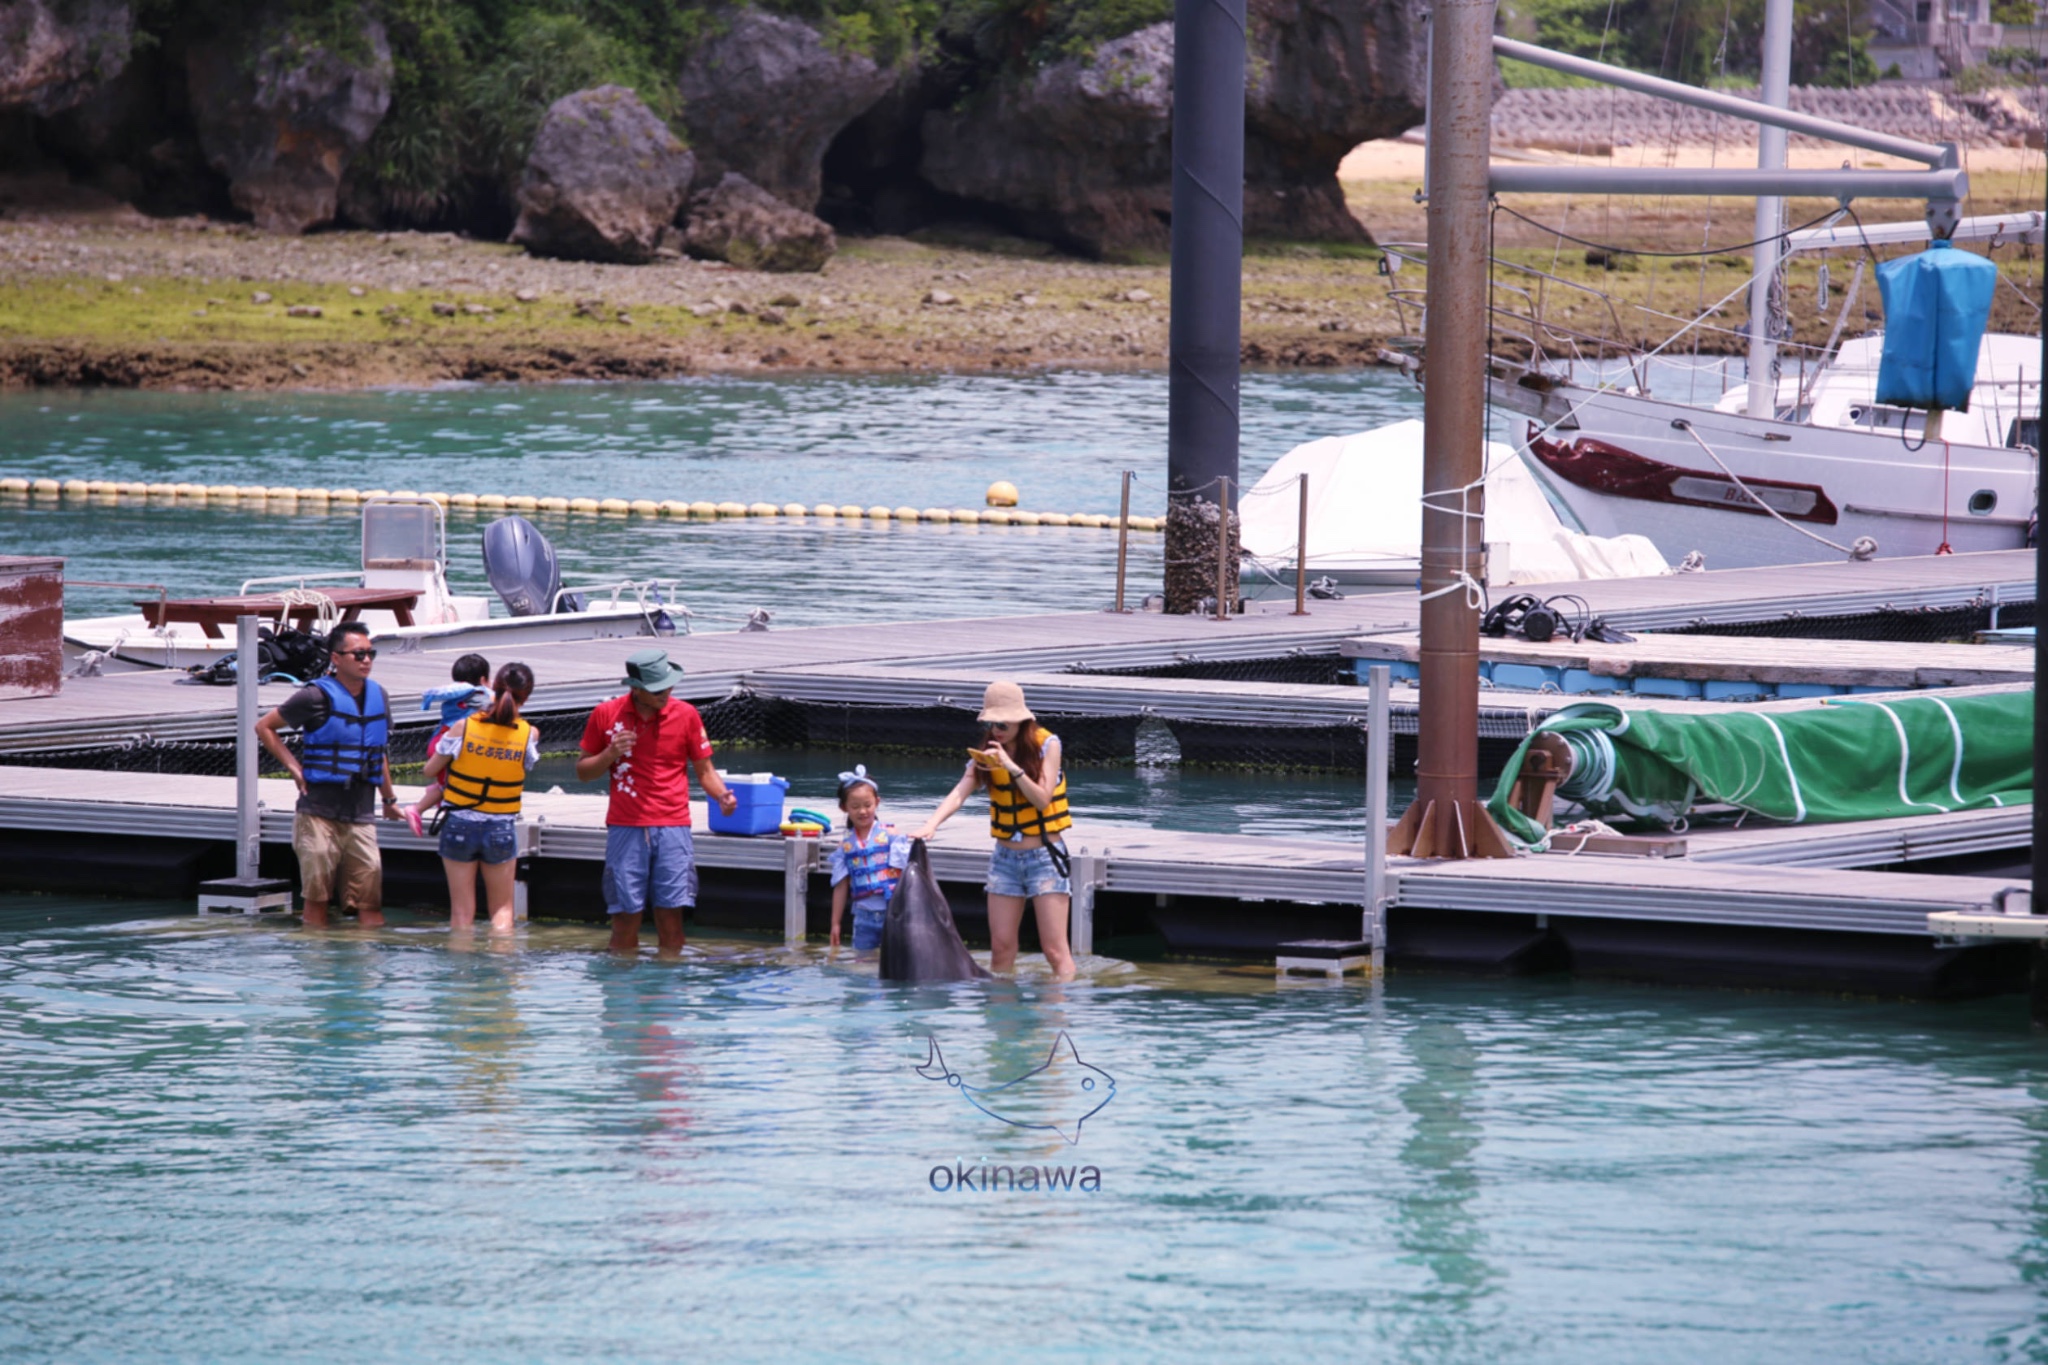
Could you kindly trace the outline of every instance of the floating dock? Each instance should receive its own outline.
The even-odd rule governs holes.
[[[1706,829],[1646,840],[1560,836],[1556,853],[1505,861],[1389,865],[1388,958],[1400,965],[1508,972],[1560,969],[1630,976],[1948,996],[2023,986],[2031,947],[1937,928],[2000,913],[2023,880],[2031,807],[1840,825]],[[830,745],[894,734],[907,745],[955,743],[992,677],[1017,677],[1047,721],[1096,757],[1127,757],[1147,721],[1171,727],[1185,762],[1343,739],[1344,754],[1362,763],[1367,692],[1340,680],[1353,659],[1397,657],[1417,624],[1413,592],[1316,602],[1304,617],[1267,603],[1227,620],[1107,612],[677,637],[662,642],[688,671],[680,692],[716,716],[792,714],[806,743]],[[209,743],[231,759],[234,693],[158,673],[70,679],[59,697],[0,702],[0,873],[13,886],[180,896],[231,867],[233,781],[224,774],[81,771],[66,754]],[[1785,668],[1777,685],[1918,686],[2017,676],[2007,650],[1906,642],[2032,619],[2033,556],[2013,552],[1554,585],[1630,632],[1758,630],[1799,638],[1772,640],[1646,635],[1636,656],[1661,668]],[[1365,842],[1189,834],[1099,822],[1076,829],[1076,943],[1100,950],[1271,958],[1286,941],[1360,937]],[[699,835],[705,886],[697,924],[801,937],[824,932],[830,904],[815,842]],[[526,896],[547,916],[601,917],[602,798],[530,792],[522,825]],[[519,651],[540,679],[528,713],[575,722],[592,703],[618,693],[624,657],[649,641],[623,639],[535,645]],[[934,841],[933,862],[970,937],[982,929],[986,835],[963,818]],[[393,905],[445,903],[433,847],[395,823],[379,825]],[[1510,745],[1575,694],[1497,687],[1483,695],[1482,732]],[[446,681],[448,657],[425,651],[380,655],[376,670],[406,720],[421,691]],[[289,877],[290,784],[264,782],[263,871]],[[1824,698],[1672,699],[1629,692],[1616,704],[1697,709],[1822,706]],[[1396,687],[1391,729],[1413,731],[1416,694]],[[1857,629],[1899,640],[1896,646],[1826,640]],[[1938,676],[1902,659],[1939,650]],[[1826,678],[1838,652],[1856,683]],[[422,741],[433,718],[419,712],[408,733]]]

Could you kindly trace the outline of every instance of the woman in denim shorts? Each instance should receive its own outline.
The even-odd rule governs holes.
[[[1070,891],[1062,833],[1071,827],[1059,738],[1037,724],[1017,683],[1000,681],[988,685],[979,719],[983,733],[982,746],[974,750],[962,778],[914,838],[927,839],[978,789],[989,793],[993,847],[987,884],[992,970],[1003,973],[1014,968],[1024,907],[1028,899],[1035,912],[1041,947],[1058,980],[1070,979],[1076,970],[1068,943]]]
[[[443,733],[425,767],[427,781],[440,780],[444,788],[439,847],[450,889],[450,929],[464,932],[473,926],[477,908],[476,883],[480,864],[493,935],[508,935],[513,932],[517,847],[517,823],[526,774],[538,760],[538,732],[518,714],[535,682],[528,666],[517,662],[504,665],[496,675],[490,707],[473,712]]]

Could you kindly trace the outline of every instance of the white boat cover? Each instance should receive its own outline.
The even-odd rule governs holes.
[[[1312,575],[1419,572],[1420,501],[1422,496],[1423,422],[1409,419],[1357,434],[1317,439],[1288,451],[1243,497],[1240,505],[1243,551],[1274,572],[1294,567],[1299,527],[1298,477],[1309,478],[1308,570]],[[1514,450],[1502,443],[1488,443],[1485,529],[1491,585],[1653,575],[1670,572],[1669,563],[1644,536],[1592,537],[1568,528]]]

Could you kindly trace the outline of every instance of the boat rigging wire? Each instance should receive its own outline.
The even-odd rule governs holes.
[[[1672,425],[1686,432],[1734,484],[1761,509],[1787,528],[1848,556],[1852,561],[1873,559],[1877,550],[1876,542],[1871,537],[1859,537],[1852,547],[1846,547],[1806,528],[1793,524],[1751,489],[1702,438],[1689,420],[1681,418],[1673,421]]]
[[[1824,225],[1840,217],[1845,209],[1835,207],[1802,225],[1747,243],[1696,250],[1674,251],[1642,249],[1612,245],[1578,237],[1529,217],[1506,205],[1498,205],[1499,210],[1542,232],[1550,233],[1581,246],[1614,254],[1661,258],[1690,258],[1732,254],[1753,249],[1770,242],[1781,242],[1793,233],[1807,230]]]

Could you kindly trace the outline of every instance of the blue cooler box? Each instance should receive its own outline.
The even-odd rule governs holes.
[[[738,800],[734,815],[725,816],[716,801],[709,803],[709,828],[716,833],[751,836],[777,832],[783,820],[784,798],[788,785],[788,779],[767,773],[724,775],[725,784]]]

